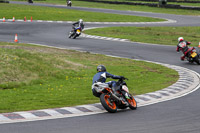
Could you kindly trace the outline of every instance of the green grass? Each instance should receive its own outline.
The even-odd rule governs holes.
[[[147,12],[162,13],[170,14],[185,15],[200,15],[200,11],[192,10],[175,9],[163,8],[154,7],[142,6],[123,5],[106,4],[102,3],[88,2],[78,1],[74,1],[74,6],[90,7],[93,8],[102,8],[109,9],[122,10],[139,11]]]
[[[166,8],[150,7],[146,6],[142,6],[136,5],[138,6],[130,5],[108,4],[93,2],[87,2],[83,1],[73,0],[72,2],[72,6],[90,7],[91,8],[103,8],[108,9],[123,10],[140,11],[148,12],[161,13],[173,14],[182,15],[196,15],[196,16],[200,15],[200,11],[194,10],[175,9]],[[64,0],[48,0],[44,1],[35,1],[33,2],[45,3],[62,4],[66,5],[66,1]],[[25,1],[23,0],[15,0],[18,1]],[[188,2],[187,5],[190,5]],[[200,4],[196,4],[194,5],[198,5]],[[187,4],[182,4],[185,5]]]
[[[30,19],[32,15],[34,21],[35,20],[53,20],[72,21],[76,21],[80,19],[81,18],[83,18],[84,21],[88,21],[92,22],[96,21],[101,22],[149,22],[160,21],[164,21],[164,19],[160,19],[147,17],[143,17],[126,15],[122,15],[103,13],[98,13],[98,15],[94,12],[79,11],[70,9],[65,9],[48,7],[34,6],[25,5],[9,4],[0,4],[0,10],[1,8],[0,16],[1,18],[5,17],[7,19],[11,18],[10,19],[14,16],[15,16],[15,19],[22,19],[26,16],[27,19]]]
[[[122,75],[130,79],[126,81],[132,94],[136,95],[159,90],[168,86],[176,82],[178,78],[178,73],[175,71],[165,67],[151,63],[147,63],[142,61],[136,61],[129,59],[117,58],[96,54],[91,54],[87,52],[79,52],[71,50],[63,50],[54,48],[42,47],[24,44],[17,44],[0,42],[0,93],[0,113],[26,110],[30,110],[70,106],[93,103],[99,102],[99,99],[93,96],[91,90],[92,79],[96,71],[97,65],[104,64],[109,72],[116,75]]]
[[[102,36],[113,37],[117,38],[128,39],[135,42],[140,42],[157,44],[170,45],[177,45],[177,38],[181,36],[185,38],[187,40],[191,42],[193,46],[198,46],[200,39],[200,27],[112,27],[108,28],[100,28],[83,31],[87,34]]]
[[[174,4],[186,6],[192,6],[199,7],[200,5],[200,3],[188,3],[174,2],[168,2],[168,4]]]

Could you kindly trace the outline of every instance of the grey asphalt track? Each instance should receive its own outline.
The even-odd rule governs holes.
[[[196,133],[200,133],[200,89],[191,94],[174,100],[143,107],[141,107],[134,111],[130,110],[120,112],[113,114],[108,113],[86,116],[67,118],[22,123],[8,124],[4,124],[0,125],[0,132],[3,133],[124,133]],[[185,67],[200,73],[199,66],[180,61],[180,54],[176,54],[176,46],[171,46],[149,45],[139,43],[129,42],[108,41],[104,40],[92,39],[80,37],[75,40],[66,38],[66,34],[71,30],[71,24],[49,23],[31,23],[17,22],[15,23],[0,23],[0,41],[4,41],[13,42],[15,33],[18,33],[19,41],[25,43],[35,43],[58,47],[105,54],[130,58],[135,59],[141,59],[153,61],[175,65]],[[144,16],[167,18],[168,19],[176,20],[178,23],[162,24],[157,24],[156,26],[199,26],[200,24],[200,17],[176,15],[170,15],[151,13],[123,11],[119,11],[99,9],[75,8],[74,9],[88,10],[92,11],[107,12],[124,14]],[[106,26],[103,25],[89,24],[85,27],[89,27]],[[132,26],[155,26],[153,25],[136,24]],[[105,25],[110,26],[112,25]]]

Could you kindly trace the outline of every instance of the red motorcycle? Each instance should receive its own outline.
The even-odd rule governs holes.
[[[108,84],[99,82],[93,84],[92,87],[93,88],[99,93],[101,93],[100,97],[100,101],[102,105],[108,112],[113,113],[117,112],[117,109],[126,109],[128,107],[133,110],[137,109],[137,103],[133,96],[130,94],[126,83],[124,80],[127,78],[122,78],[124,79],[119,79],[117,83],[118,88],[117,91],[113,91],[109,86]]]

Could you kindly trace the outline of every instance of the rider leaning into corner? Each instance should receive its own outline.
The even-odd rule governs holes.
[[[78,19],[80,20],[72,24],[74,26],[72,27],[75,31],[76,27],[81,27],[81,32],[84,28],[83,20],[82,19]]]
[[[179,52],[180,50],[184,53],[183,54],[181,57],[182,62],[183,61],[189,52],[195,48],[193,47],[189,47],[187,46],[191,44],[191,42],[185,41],[183,37],[179,37],[178,39],[178,43],[176,51]]]
[[[113,92],[116,92],[117,86],[117,82],[115,81],[111,81],[107,82],[106,81],[107,78],[117,79],[121,79],[125,77],[121,76],[119,76],[113,75],[109,73],[106,71],[106,67],[104,65],[100,65],[98,66],[97,67],[97,73],[94,75],[93,80],[93,84],[97,82],[105,83],[106,82],[106,84],[107,84],[112,88]],[[93,87],[92,89],[93,95],[97,97],[100,97],[101,93],[97,93],[95,89]]]

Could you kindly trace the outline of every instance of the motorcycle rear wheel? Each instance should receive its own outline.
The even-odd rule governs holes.
[[[127,99],[127,100],[129,104],[129,108],[133,110],[136,110],[137,108],[137,103],[133,96],[132,95],[130,99]]]
[[[114,101],[110,101],[110,96],[107,94],[103,93],[102,95],[101,93],[100,100],[100,101],[102,105],[107,111],[111,113],[115,113],[117,111],[117,107],[115,102]]]

